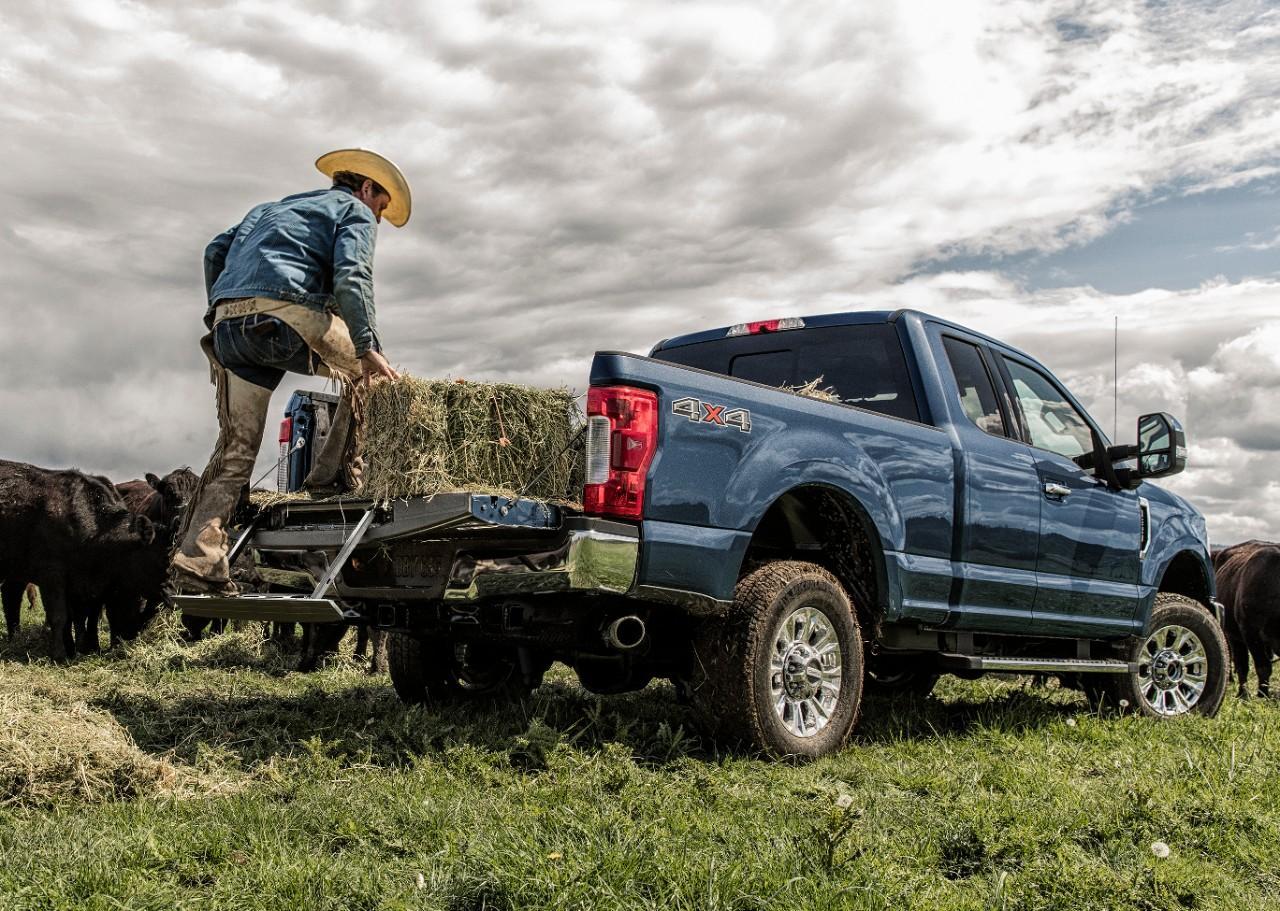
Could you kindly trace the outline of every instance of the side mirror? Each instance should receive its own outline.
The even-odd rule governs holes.
[[[1137,475],[1142,478],[1164,477],[1184,471],[1187,457],[1186,440],[1182,425],[1172,416],[1164,412],[1143,415],[1137,421]]]

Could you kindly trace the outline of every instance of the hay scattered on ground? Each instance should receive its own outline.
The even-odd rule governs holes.
[[[66,800],[96,802],[170,793],[181,787],[183,775],[167,760],[157,759],[139,749],[127,731],[108,713],[91,708],[82,701],[64,702],[43,694],[12,692],[0,694],[0,806],[44,807]]]
[[[824,376],[819,376],[807,383],[793,386],[789,385],[781,386],[783,390],[807,397],[823,401],[838,403],[843,402],[834,387],[823,387]]]
[[[399,380],[373,385],[363,405],[366,424],[361,449],[365,467],[362,495],[380,500],[450,491],[475,490],[561,501],[579,495],[581,454],[580,415],[573,394],[565,389],[546,389],[510,384],[425,379],[404,375]]]

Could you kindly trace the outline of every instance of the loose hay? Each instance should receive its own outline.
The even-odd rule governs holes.
[[[257,507],[265,509],[286,502],[310,501],[314,498],[306,491],[283,492],[260,488],[256,488],[250,491],[249,498],[251,504]]]
[[[450,491],[474,490],[563,501],[576,496],[581,482],[581,418],[572,393],[564,389],[544,389],[514,384],[422,379],[404,374],[399,380],[374,384],[363,403],[365,420],[361,451],[366,467],[361,495],[380,500]]]
[[[820,386],[824,380],[824,376],[819,376],[809,382],[796,386],[786,385],[780,387],[786,391],[806,397],[828,402],[841,403],[841,399],[834,387],[826,387]]]
[[[172,792],[180,785],[180,775],[171,763],[151,757],[138,748],[129,734],[110,714],[90,708],[82,701],[62,702],[45,695],[12,692],[0,694],[0,806],[46,806],[66,800],[97,802]]]

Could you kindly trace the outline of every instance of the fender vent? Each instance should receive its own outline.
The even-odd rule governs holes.
[[[1139,555],[1140,559],[1145,559],[1151,540],[1151,531],[1150,508],[1147,498],[1139,498],[1140,522],[1140,551]]]

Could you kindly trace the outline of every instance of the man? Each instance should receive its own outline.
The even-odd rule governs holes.
[[[305,482],[309,488],[331,488],[341,483],[354,444],[351,383],[398,376],[384,356],[376,328],[371,270],[377,225],[383,217],[399,228],[409,220],[412,202],[408,184],[398,167],[378,154],[362,149],[343,149],[319,157],[315,166],[334,181],[330,189],[307,192],[253,208],[241,223],[214,238],[205,251],[205,275],[208,305],[205,321],[211,332],[201,340],[216,389],[220,433],[217,444],[186,512],[171,570],[178,590],[232,594],[226,529],[242,491],[248,484],[262,440],[271,395],[286,372],[332,376],[343,382],[343,393],[331,431]]]

